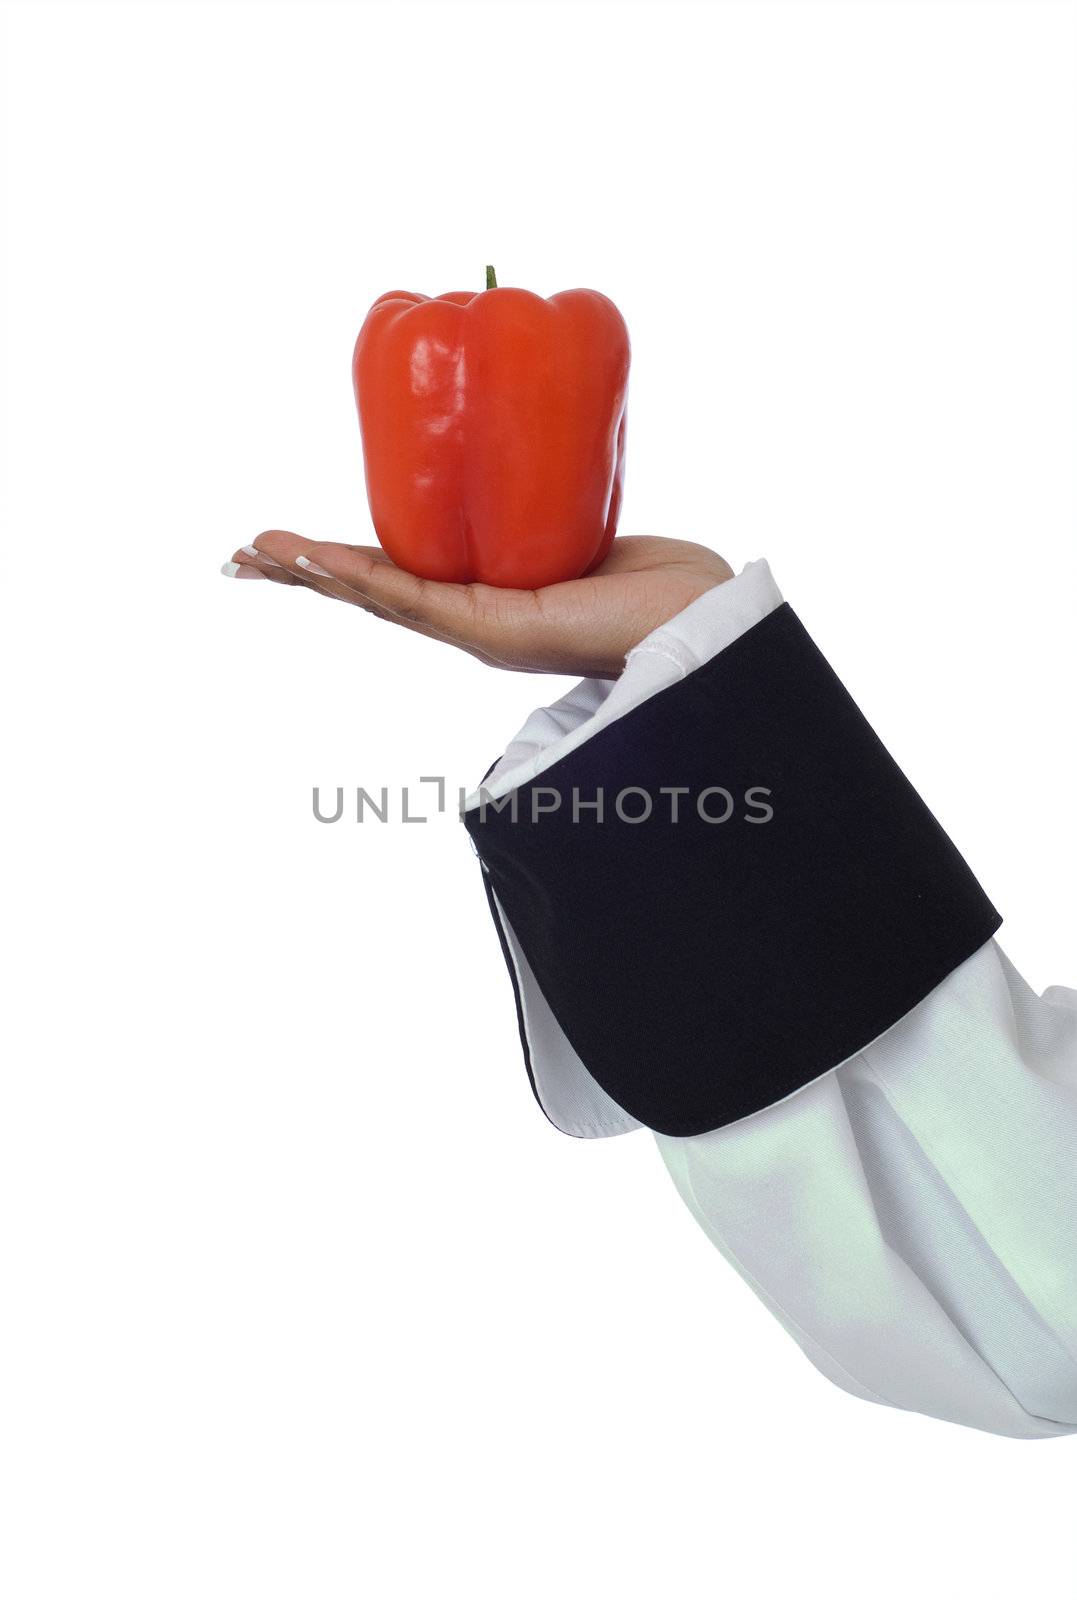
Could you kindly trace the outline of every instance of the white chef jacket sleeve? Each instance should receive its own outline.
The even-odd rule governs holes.
[[[706,594],[632,650],[616,683],[583,681],[559,702],[535,712],[467,804],[465,815],[514,990],[525,1061],[537,1102],[558,1129],[586,1138],[650,1127],[679,1193],[710,1238],[826,1376],[856,1396],[1017,1438],[1077,1432],[1077,993],[1060,988],[1035,996],[994,941],[1000,918],[945,834],[889,757],[780,595],[764,561]]]

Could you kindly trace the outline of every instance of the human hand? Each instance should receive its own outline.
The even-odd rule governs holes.
[[[453,584],[421,579],[394,565],[379,547],[316,542],[277,529],[260,535],[253,545],[242,548],[222,570],[230,576],[304,586],[352,604],[380,618],[463,649],[489,665],[511,670],[616,679],[620,674],[628,651],[706,591],[734,575],[726,562],[708,547],[689,542],[655,537],[617,537],[605,561],[588,576],[535,590],[506,589],[480,584]]]

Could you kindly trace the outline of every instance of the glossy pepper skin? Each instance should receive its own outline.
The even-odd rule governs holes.
[[[395,563],[424,578],[531,589],[582,575],[603,560],[616,534],[624,474],[625,408],[630,355],[628,332],[617,308],[602,294],[586,289],[569,290],[545,299],[519,288],[493,287],[479,293],[453,292],[431,298],[398,290],[382,296],[371,307],[355,344],[353,371],[370,508],[378,540]]]

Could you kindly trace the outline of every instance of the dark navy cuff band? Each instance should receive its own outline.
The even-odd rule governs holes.
[[[499,803],[475,807],[464,818],[492,889],[564,1034],[589,1073],[630,1116],[661,1133],[684,1136],[709,1131],[773,1104],[854,1054],[893,1025],[996,932],[1001,920],[954,846],[884,748],[788,605],[783,604],[697,670],[623,714]]]

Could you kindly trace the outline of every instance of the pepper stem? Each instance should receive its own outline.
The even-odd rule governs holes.
[[[487,265],[485,269],[486,275],[486,290],[497,288],[497,284],[495,270],[492,265]]]

